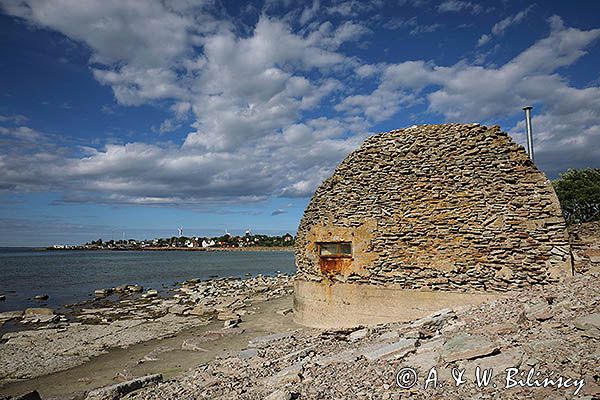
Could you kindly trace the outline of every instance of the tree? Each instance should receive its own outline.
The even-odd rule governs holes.
[[[588,168],[579,170],[571,169],[560,175],[559,179],[553,181],[553,185],[558,196],[567,223],[578,223],[591,221],[600,219],[600,169],[596,168]]]

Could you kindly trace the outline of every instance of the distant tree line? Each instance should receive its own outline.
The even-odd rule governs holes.
[[[571,169],[560,175],[560,178],[552,182],[559,199],[564,216],[568,224],[587,222],[595,220],[600,220],[600,169],[596,168],[587,168],[585,169]]]
[[[278,247],[293,246],[294,242],[294,238],[290,233],[280,236],[270,236],[258,234],[255,235],[248,233],[243,236],[234,236],[229,234],[213,237],[201,237],[175,236],[164,238],[137,240],[133,239],[125,240],[110,240],[104,241],[100,239],[85,243],[85,246],[92,246],[101,248],[108,247],[142,247],[147,246],[170,247],[198,247],[203,246],[203,242],[208,242],[210,247],[249,247],[253,246],[268,247]]]

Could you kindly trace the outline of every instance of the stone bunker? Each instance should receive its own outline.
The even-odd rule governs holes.
[[[374,324],[415,319],[442,308],[479,303],[512,290],[525,288],[529,285],[553,283],[572,275],[571,255],[566,226],[557,197],[548,179],[530,160],[524,150],[496,126],[488,127],[477,124],[444,124],[416,126],[371,136],[339,165],[331,177],[324,181],[316,191],[306,209],[298,229],[295,252],[298,273],[295,282],[294,306],[295,320],[304,325],[326,328]]]

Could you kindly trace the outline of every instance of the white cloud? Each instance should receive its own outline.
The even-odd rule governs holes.
[[[176,50],[166,52],[169,63],[145,63],[144,55],[164,51],[158,48],[141,50],[139,55],[128,56],[126,50],[116,55],[94,43],[98,35],[80,27],[76,32],[62,27],[66,22],[36,16],[42,11],[34,10],[29,12],[13,10],[13,14],[29,18],[38,25],[55,29],[86,43],[94,50],[92,69],[95,79],[111,87],[118,102],[123,105],[136,105],[170,100],[172,115],[155,130],[165,133],[181,127],[192,116],[191,131],[181,145],[140,143],[110,144],[96,150],[86,147],[79,156],[66,148],[55,149],[56,157],[44,160],[48,153],[38,148],[32,150],[24,145],[2,159],[3,170],[0,176],[4,186],[24,190],[62,190],[67,192],[63,201],[129,204],[209,204],[216,201],[256,201],[272,195],[307,196],[346,154],[360,144],[368,128],[365,122],[352,117],[337,119],[320,118],[306,119],[302,115],[317,108],[325,99],[340,90],[341,83],[336,76],[352,73],[357,63],[337,51],[341,44],[356,41],[371,31],[362,25],[348,21],[337,25],[321,24],[301,35],[284,22],[262,14],[253,30],[246,35],[238,35],[229,23],[217,24],[218,28],[202,33],[190,27],[185,29],[186,39],[175,43]],[[111,20],[129,14],[113,4],[105,9],[95,8],[98,20],[106,19],[111,27],[116,25]],[[34,153],[39,162],[33,168],[24,168],[25,152]],[[144,47],[156,45],[141,42],[138,33],[123,38]],[[174,3],[164,3],[168,13],[180,14]],[[201,47],[202,53],[190,53],[185,43]],[[164,40],[177,40],[167,31]],[[181,19],[192,18],[182,14]]]
[[[140,105],[151,101],[184,97],[185,91],[180,87],[176,73],[169,69],[165,68],[139,68],[127,65],[117,70],[93,69],[94,77],[101,83],[112,87],[115,97],[120,104],[125,105]]]
[[[18,0],[1,2],[5,13],[24,18],[32,25],[56,30],[75,40],[85,42],[94,52],[93,61],[107,65],[116,62],[155,67],[164,67],[188,50],[191,38],[188,32],[197,30],[197,22],[188,12],[195,8],[191,3],[175,1],[158,2],[154,1],[128,2],[117,0],[107,0],[100,2],[92,0],[81,0],[76,3],[68,0]]]
[[[373,0],[369,1],[353,0],[349,0],[343,1],[326,8],[329,14],[340,15],[344,17],[355,17],[362,13],[370,11],[374,9],[381,8],[384,4],[383,0]]]
[[[500,35],[504,34],[505,30],[511,26],[522,22],[534,6],[535,5],[530,5],[530,6],[514,15],[505,18],[494,25],[491,30],[492,34],[496,35]]]
[[[473,14],[479,14],[485,10],[481,5],[473,2],[458,0],[446,0],[438,5],[437,10],[440,12],[454,12],[467,11]]]
[[[0,126],[0,136],[6,136],[11,137],[22,141],[33,142],[39,141],[43,139],[43,135],[36,131],[28,127],[24,126],[15,127],[9,128]]]
[[[488,34],[483,34],[478,40],[477,45],[478,47],[482,46],[486,44],[491,40],[491,36]]]
[[[493,36],[502,36],[507,29],[511,26],[522,22],[526,17],[534,6],[535,5],[530,5],[530,6],[516,14],[507,17],[503,19],[494,25],[491,30],[490,34],[483,34],[479,39],[477,45],[478,47],[482,46],[486,44],[491,40]]]
[[[67,192],[64,202],[85,202],[162,205],[177,204],[196,204],[200,206],[217,202],[244,201],[257,201],[273,195],[306,196],[324,179],[341,159],[364,140],[365,135],[344,137],[350,130],[365,129],[364,123],[351,119],[344,122],[319,118],[286,128],[283,134],[274,133],[264,139],[245,143],[235,152],[199,152],[189,148],[172,145],[154,145],[142,143],[112,144],[100,149],[84,148],[84,157],[76,157],[64,148],[56,149],[50,153],[42,151],[43,145],[26,154],[27,148],[14,147],[15,151],[0,157],[1,179],[2,187],[20,191],[43,190],[63,190]],[[34,138],[18,134],[34,132],[26,127],[19,127],[14,133],[23,143]]]
[[[28,121],[28,118],[23,115],[19,114],[15,114],[13,115],[0,115],[0,123],[9,122],[11,122],[17,124],[21,124]]]
[[[313,0],[312,6],[310,7],[305,7],[301,15],[299,20],[300,24],[304,25],[305,24],[315,17],[320,7],[320,1],[318,0]]]
[[[411,61],[390,65],[385,69],[378,87],[370,95],[351,95],[338,104],[338,108],[354,115],[360,113],[371,119],[384,118],[394,113],[403,105],[421,100],[427,102],[429,111],[441,114],[449,121],[473,121],[482,122],[504,118],[521,113],[522,105],[531,104],[541,105],[542,113],[536,115],[537,126],[536,145],[547,170],[555,172],[557,167],[550,165],[548,153],[553,152],[557,158],[558,149],[562,149],[562,157],[579,165],[585,160],[592,164],[600,142],[600,137],[597,133],[600,129],[600,87],[590,87],[582,89],[570,86],[567,81],[556,72],[559,68],[571,65],[587,53],[585,49],[600,37],[600,29],[584,30],[565,27],[559,17],[552,17],[549,21],[552,28],[549,36],[538,41],[508,62],[498,68],[469,65],[463,61],[449,67],[439,66],[421,61]],[[510,130],[517,139],[522,139],[518,134],[520,125]]]
[[[414,36],[425,33],[431,33],[442,27],[444,25],[440,24],[436,23],[437,24],[423,25],[419,25],[414,28],[410,31],[410,36]]]
[[[39,27],[56,30],[92,49],[90,68],[98,82],[110,86],[118,103],[125,106],[151,103],[170,108],[171,115],[155,130],[164,133],[185,127],[188,133],[183,143],[119,143],[92,148],[61,145],[50,135],[27,127],[25,118],[0,117],[0,140],[11,141],[11,152],[0,153],[0,188],[16,191],[41,190],[64,191],[63,202],[93,202],[110,204],[193,205],[213,205],[222,202],[257,201],[270,196],[308,196],[335,166],[363,141],[374,123],[389,119],[405,107],[421,104],[453,121],[486,121],[518,113],[523,104],[543,105],[535,116],[536,144],[541,161],[560,150],[588,159],[598,154],[599,87],[572,88],[557,70],[575,63],[600,34],[600,30],[582,30],[565,27],[558,17],[550,19],[552,32],[500,67],[481,67],[463,61],[451,66],[441,66],[426,60],[369,64],[343,54],[344,44],[356,44],[373,34],[368,24],[350,20],[322,22],[320,15],[350,16],[382,6],[355,1],[339,2],[328,8],[316,1],[292,14],[305,21],[300,30],[293,30],[295,20],[289,23],[263,13],[254,27],[240,29],[226,18],[211,17],[210,4],[197,6],[187,1],[138,2],[72,3],[67,13],[59,10],[63,0],[3,2],[5,11]],[[439,11],[477,11],[476,4],[463,1],[446,1]],[[434,25],[419,25],[415,18],[394,24],[416,34],[439,28]],[[495,30],[500,33],[523,17],[515,17]],[[511,131],[517,138],[521,129],[518,124]]]
[[[386,29],[392,30],[396,30],[404,28],[410,28],[409,33],[412,37],[420,34],[433,32],[442,27],[443,25],[438,23],[430,24],[419,24],[417,17],[412,17],[407,19],[394,18],[386,21],[382,26]]]

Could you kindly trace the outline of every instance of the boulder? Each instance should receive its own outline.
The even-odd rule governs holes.
[[[46,294],[40,294],[42,295],[37,295],[32,298],[35,300],[42,301],[45,300],[46,300],[50,297]]]
[[[523,352],[519,349],[514,348],[512,349],[502,350],[502,352],[492,356],[471,360],[464,360],[457,363],[457,367],[466,369],[466,376],[475,376],[475,371],[478,366],[481,370],[488,369],[492,369],[495,371],[504,371],[508,368],[519,368],[522,362],[523,356]]]
[[[281,315],[284,316],[285,316],[292,313],[293,311],[293,309],[291,308],[287,308],[285,309],[284,309],[276,311],[276,313]]]
[[[198,305],[185,313],[187,314],[196,316],[200,316],[211,315],[215,313],[215,309],[213,307],[209,307],[202,305]]]
[[[367,328],[363,328],[355,331],[349,334],[349,337],[350,341],[354,342],[360,340],[364,338],[368,335],[369,330]]]
[[[415,329],[419,331],[421,336],[433,336],[439,331],[443,328],[447,321],[456,317],[455,312],[451,309],[442,309],[426,317],[416,320],[412,323],[405,329],[414,331]]]
[[[158,296],[158,291],[155,289],[149,289],[144,293],[143,293],[141,297],[144,298],[153,298]]]
[[[248,348],[250,349],[245,349],[240,351],[238,354],[238,358],[242,359],[246,359],[251,358],[258,356],[258,350],[254,348]]]
[[[27,308],[24,313],[25,316],[36,315],[54,315],[54,310],[49,308]]]
[[[595,313],[580,317],[574,320],[574,326],[578,329],[584,331],[584,336],[595,338],[600,338],[600,313]]]
[[[128,285],[127,288],[128,291],[136,293],[139,293],[143,291],[143,287],[139,285]]]
[[[23,312],[21,311],[6,311],[8,312],[4,312],[0,313],[0,322],[4,322],[9,320],[14,319],[20,318],[23,314]]]
[[[423,343],[417,349],[415,353],[404,359],[404,364],[409,365],[420,370],[421,372],[428,371],[433,367],[439,364],[439,359],[443,343],[443,338],[436,338]]]
[[[254,289],[254,290],[256,293],[260,293],[267,292],[269,289],[269,287],[265,286],[256,286]]]
[[[265,400],[290,400],[292,397],[290,393],[289,392],[278,389],[273,392],[266,397]]]
[[[302,379],[302,375],[304,368],[305,361],[301,360],[281,370],[273,376],[267,378],[266,383],[269,385],[284,385],[288,383],[299,383]]]
[[[129,393],[147,386],[151,384],[154,384],[162,382],[162,375],[158,374],[154,374],[138,378],[128,381],[108,386],[88,392],[86,400],[116,400]]]
[[[525,317],[530,320],[544,321],[552,318],[553,314],[551,309],[546,302],[542,302],[544,303],[539,303],[532,306],[528,308],[525,312]]]
[[[127,291],[128,286],[126,285],[120,285],[116,287],[115,287],[114,291],[117,293],[123,293]]]
[[[362,355],[370,361],[381,359],[395,359],[404,357],[409,353],[415,350],[417,340],[413,339],[400,339],[399,341],[389,344],[377,344],[369,346],[361,350]]]
[[[448,363],[461,360],[473,359],[497,353],[498,348],[488,337],[476,335],[458,335],[449,340],[444,344],[442,352],[442,358]]]
[[[94,291],[94,295],[99,298],[107,297],[108,296],[112,293],[112,289],[106,288],[104,289],[98,289]]]
[[[34,391],[23,394],[12,398],[12,400],[42,400],[39,394],[35,389]]]
[[[225,320],[223,325],[224,329],[228,329],[237,327],[239,323],[240,321],[241,323],[241,318],[238,317],[237,319],[233,319]]]
[[[377,339],[379,341],[384,341],[393,340],[399,338],[399,334],[397,331],[393,330],[391,331],[385,332],[380,335]],[[409,336],[405,335],[403,337],[410,338]]]
[[[217,315],[217,319],[221,321],[233,320],[237,320],[239,319],[239,315],[236,313],[229,310],[224,310],[226,311],[221,312]]]
[[[185,315],[191,308],[190,306],[177,304],[172,306],[168,308],[169,313],[170,313],[178,315]]]

